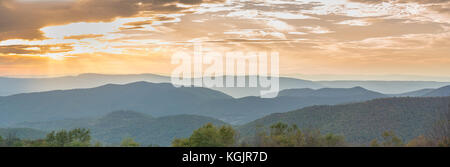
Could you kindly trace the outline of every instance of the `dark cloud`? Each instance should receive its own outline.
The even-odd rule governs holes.
[[[140,26],[152,24],[153,22],[152,20],[149,20],[145,21],[131,22],[124,24],[126,26],[134,26],[132,27],[136,26]]]
[[[194,5],[204,3],[216,3],[225,1],[223,0],[88,0],[66,1],[53,1],[31,2],[20,2],[13,0],[0,0],[0,40],[16,38],[25,39],[43,39],[42,33],[38,29],[48,25],[56,25],[82,21],[86,22],[101,21],[109,21],[117,17],[129,17],[144,11],[156,13],[169,13],[182,12],[185,8],[177,7],[175,3],[190,5]]]
[[[176,19],[172,17],[157,16],[151,20],[141,21],[125,23],[125,24],[123,25],[127,27],[122,27],[119,29],[124,30],[132,30],[144,28],[145,25],[150,25],[154,23],[154,21],[172,21]]]
[[[0,46],[0,54],[39,54],[54,53],[58,53],[67,52],[72,50],[72,46],[64,44],[59,44],[57,45],[16,45]],[[37,49],[31,49],[33,48],[39,48]]]

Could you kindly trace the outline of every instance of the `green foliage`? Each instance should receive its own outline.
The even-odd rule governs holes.
[[[404,145],[402,139],[395,135],[396,134],[392,131],[385,131],[382,135],[384,142],[382,144],[383,146],[388,147],[399,147]]]
[[[443,147],[450,147],[450,138],[445,138],[447,139],[442,139],[444,140],[439,141],[438,146]]]
[[[3,140],[2,146],[5,147],[20,147],[24,145],[24,144],[16,135],[16,133],[9,133]]]
[[[181,139],[176,139],[172,142],[172,146],[175,147],[191,147],[191,144],[188,138],[185,138]]]
[[[126,138],[121,142],[120,146],[123,147],[140,147],[140,144],[134,141],[134,139],[130,138]]]
[[[405,145],[400,137],[396,136],[394,132],[392,131],[386,131],[381,134],[382,139],[381,144],[377,139],[373,139],[370,143],[370,146],[373,147],[381,147],[379,146],[388,147],[400,147],[405,146]]]
[[[227,147],[234,146],[236,142],[236,131],[230,126],[223,126],[219,128],[215,127],[212,123],[209,123],[194,131],[192,135],[188,138],[182,139],[176,139],[172,142],[172,146],[177,147]]]
[[[420,136],[419,136],[409,141],[406,145],[408,147],[426,147],[435,146],[435,143],[434,143],[429,139],[425,137],[422,135]]]
[[[59,147],[86,147],[90,146],[90,142],[91,138],[90,135],[90,131],[86,129],[75,129],[70,131],[62,130],[57,132],[55,131],[50,132],[52,133],[47,134],[45,141],[48,145],[48,146]]]
[[[365,102],[344,104],[329,106],[313,106],[290,112],[282,113],[272,114],[239,127],[239,131],[241,136],[251,137],[257,131],[257,127],[261,126],[267,129],[272,125],[281,122],[291,125],[295,124],[301,129],[316,129],[323,133],[339,134],[345,136],[346,141],[355,145],[368,145],[372,140],[376,138],[380,141],[382,140],[380,134],[387,130],[392,130],[405,141],[411,140],[418,136],[425,134],[439,118],[444,118],[441,115],[447,111],[447,107],[450,101],[450,97],[422,97],[414,98],[407,97],[403,98],[390,98],[378,99]],[[441,125],[436,136],[447,136],[446,129],[441,122]]]
[[[380,144],[379,144],[377,139],[375,139],[371,141],[370,144],[371,147],[380,147]]]
[[[103,144],[100,142],[98,141],[97,140],[93,146],[94,147],[103,147]]]
[[[428,135],[428,136],[432,141],[436,143],[437,146],[444,147],[450,147],[450,103],[447,107],[447,112],[443,113],[445,114],[440,115],[439,119],[435,122]]]
[[[127,137],[130,137],[139,142],[143,146],[147,146],[151,144],[162,146],[170,146],[173,139],[176,138],[186,138],[190,136],[194,130],[195,130],[210,122],[217,126],[226,124],[225,122],[212,118],[203,116],[191,115],[181,115],[167,116],[155,118],[149,115],[133,111],[114,111],[100,118],[64,120],[65,121],[56,121],[32,123],[24,124],[23,126],[33,127],[48,131],[63,129],[72,129],[80,127],[90,129],[92,138],[103,143],[112,145],[113,146],[119,146],[123,139]],[[45,132],[42,138],[45,138]]]
[[[259,134],[259,137],[262,142],[263,143],[255,142],[256,146],[265,147],[328,147],[345,146],[346,144],[344,137],[340,136],[332,135],[334,134],[321,135],[319,131],[307,131],[303,132],[295,125],[290,126],[286,124],[282,123],[273,124],[270,128],[270,134],[263,133]]]
[[[332,134],[327,134],[324,138],[324,143],[323,141],[324,146],[330,147],[341,146],[346,146],[345,139],[343,136],[340,136]]]
[[[37,140],[33,140],[29,141],[25,140],[23,142],[25,143],[24,146],[29,147],[49,147],[49,144],[43,139],[39,139]]]
[[[262,136],[263,146],[268,146],[287,147],[291,146],[290,147],[304,144],[305,142],[303,135],[300,130],[298,130],[297,126],[288,127],[288,125],[280,123],[276,124],[275,124],[270,127],[270,133],[267,137],[265,133],[261,134]]]

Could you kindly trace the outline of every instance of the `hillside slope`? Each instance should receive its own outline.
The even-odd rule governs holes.
[[[216,125],[224,125],[225,123],[216,119],[202,116],[190,115],[179,115],[156,118],[150,116],[142,113],[131,111],[115,111],[97,119],[88,119],[70,120],[71,124],[69,124],[64,121],[34,122],[36,123],[22,123],[15,126],[21,127],[28,127],[47,131],[64,129],[87,128],[91,130],[93,139],[108,144],[118,145],[125,138],[129,137],[145,146],[150,144],[154,144],[162,146],[169,146],[174,139],[175,138],[183,138],[187,137],[195,130],[208,123],[212,123]]]
[[[378,99],[360,103],[347,104],[331,106],[313,106],[290,112],[273,114],[244,125],[239,128],[243,135],[250,135],[254,133],[258,126],[267,127],[278,122],[283,122],[291,124],[297,124],[300,128],[305,129],[313,128],[318,129],[325,133],[332,133],[344,135],[349,142],[354,143],[366,144],[372,140],[380,136],[383,131],[392,130],[404,139],[409,140],[420,135],[425,133],[432,125],[442,112],[447,111],[450,103],[450,97],[430,97],[426,98],[394,98]]]
[[[16,138],[31,140],[44,138],[46,134],[45,132],[40,130],[28,128],[0,128],[0,137],[1,135],[3,139],[10,137],[18,137]]]
[[[425,81],[316,81],[325,87],[334,88],[349,88],[359,86],[364,88],[370,90],[386,94],[402,94],[402,93],[414,91],[422,89],[433,89],[445,86],[450,85],[450,82],[445,82]]]
[[[450,86],[444,86],[446,87],[442,87],[434,90],[422,96],[427,97],[441,97],[450,96]]]
[[[90,89],[81,89],[22,94],[4,97],[0,99],[0,125],[7,125],[13,123],[29,121],[35,122],[75,118],[92,117],[98,117],[115,110],[131,110],[143,112],[156,116],[174,115],[195,113],[197,106],[210,100],[225,99],[233,98],[221,92],[203,88],[176,88],[169,84],[159,84],[143,82],[137,82],[125,85],[112,85],[112,84]]]
[[[0,96],[7,96],[22,93],[27,93],[60,90],[65,90],[85,88],[92,88],[108,84],[127,84],[135,82],[140,82],[142,81],[154,83],[171,83],[171,79],[170,76],[164,76],[152,74],[140,74],[118,75],[96,74],[91,73],[89,74],[82,74],[75,76],[69,76],[49,78],[10,78],[0,77]],[[238,98],[249,96],[259,96],[261,90],[266,90],[266,88],[258,87],[247,87],[243,88],[235,87],[212,87],[209,89],[217,90]],[[321,84],[312,81],[290,78],[281,77],[279,78],[280,90],[296,88],[322,88]],[[245,79],[248,86],[249,76],[235,76],[234,80]],[[224,83],[227,80],[223,79]]]
[[[265,99],[257,97],[247,97],[236,99],[221,92],[203,88],[194,88],[188,87],[176,88],[169,84],[159,84],[143,82],[137,82],[124,85],[107,85],[95,88],[21,94],[0,98],[0,126],[22,122],[57,121],[55,120],[85,118],[102,116],[112,111],[123,110],[131,110],[149,114],[156,117],[183,114],[191,114],[211,117],[225,121],[232,124],[243,124],[273,113],[290,111],[312,105],[331,104],[335,104],[362,101],[376,98],[385,97],[381,94],[369,91],[362,88],[342,89],[321,89],[317,91],[320,96],[282,96],[272,99]]]

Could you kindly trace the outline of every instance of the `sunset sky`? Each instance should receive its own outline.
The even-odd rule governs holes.
[[[175,66],[170,64],[170,59],[175,51],[192,51],[192,43],[201,42],[205,48],[220,52],[231,51],[276,51],[280,53],[280,74],[284,76],[292,76],[318,80],[337,79],[399,79],[394,76],[402,76],[406,79],[417,80],[435,78],[450,78],[450,0],[274,0],[76,0],[0,0],[0,76],[46,76],[69,75],[84,73],[125,74],[150,73],[169,75]]]

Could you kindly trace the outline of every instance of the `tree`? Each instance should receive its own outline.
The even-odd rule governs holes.
[[[437,121],[436,122],[429,133],[428,136],[437,146],[450,147],[450,104],[449,104],[445,113],[441,115],[440,119]]]
[[[221,126],[219,130],[219,141],[223,143],[224,146],[233,146],[236,142],[236,131],[230,126]]]
[[[331,134],[327,134],[324,138],[324,141],[323,145],[327,147],[343,146],[346,145],[345,140],[343,136],[339,136]]]
[[[94,147],[103,147],[103,144],[100,142],[98,141],[97,140],[93,146]]]
[[[314,130],[307,130],[303,132],[295,125],[290,126],[286,124],[282,123],[276,123],[278,124],[273,124],[270,128],[269,134],[263,133],[259,134],[263,144],[258,146],[267,147],[326,147],[345,146],[346,144],[344,137],[331,134],[323,135],[320,134],[320,131]]]
[[[70,131],[63,130],[59,131],[53,131],[47,134],[45,141],[48,145],[48,146],[59,147],[86,147],[90,146],[90,142],[91,138],[90,135],[90,131],[86,129],[81,129],[77,128]]]
[[[409,141],[406,146],[409,147],[427,147],[434,146],[433,142],[425,137],[426,136],[421,135]]]
[[[27,147],[47,147],[49,146],[44,139],[36,139],[38,140],[24,141],[24,145]]]
[[[9,132],[7,136],[4,140],[3,142],[3,146],[8,147],[20,147],[24,145],[24,143],[19,139],[21,138],[18,138],[15,132]]]
[[[4,141],[1,135],[0,138],[0,146],[1,148],[4,144]]]
[[[126,138],[124,139],[123,139],[120,145],[122,147],[140,147],[140,144],[134,141],[134,139],[130,138]]]
[[[176,139],[172,142],[172,146],[177,147],[192,147],[190,144],[190,143],[188,138],[184,138],[182,139]]]
[[[370,144],[371,147],[380,147],[380,144],[379,144],[377,139],[375,139],[371,141]]]
[[[383,139],[381,144],[379,144],[377,139],[372,140],[370,144],[370,146],[375,147],[383,146],[384,147],[399,147],[404,146],[402,139],[400,137],[396,136],[394,132],[392,131],[386,131],[382,133],[382,137]]]
[[[176,139],[172,142],[172,146],[177,147],[226,147],[235,146],[236,142],[236,131],[230,126],[223,126],[219,128],[215,127],[212,123],[209,123],[194,131],[192,135],[188,138],[180,139]]]
[[[269,136],[264,133],[262,135],[263,142],[263,146],[270,147],[292,147],[302,145],[305,143],[304,136],[295,124],[291,127],[290,127],[286,124],[281,123],[277,123],[272,125],[271,124]]]
[[[71,142],[84,143],[89,143],[91,139],[90,132],[90,130],[86,129],[82,129],[78,128],[69,132],[69,135],[68,133]]]

